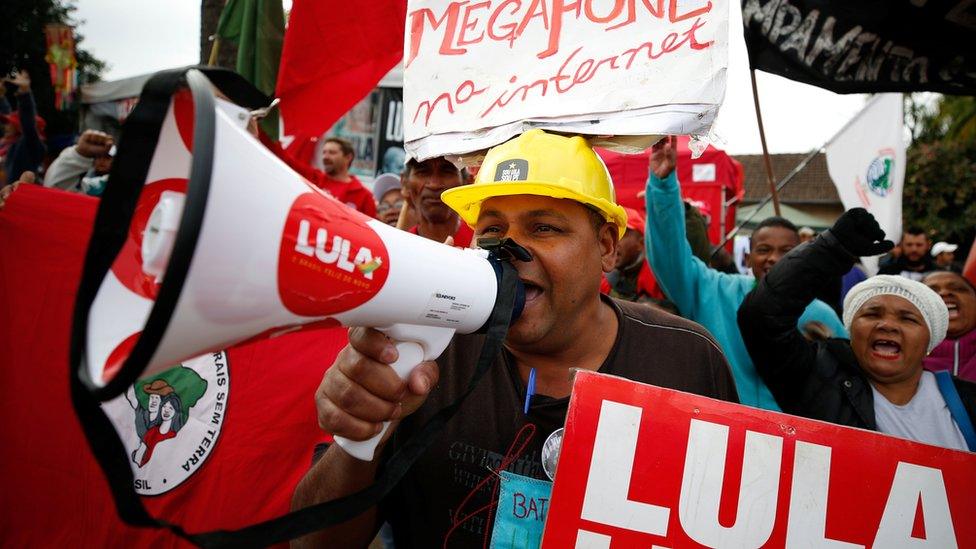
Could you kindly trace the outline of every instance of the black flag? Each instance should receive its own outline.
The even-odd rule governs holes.
[[[841,93],[911,92],[924,91],[969,95],[976,93],[976,0],[742,0],[744,26],[751,67]]]

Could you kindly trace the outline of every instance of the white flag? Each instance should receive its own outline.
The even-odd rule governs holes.
[[[889,93],[876,95],[855,118],[825,146],[828,171],[846,210],[863,206],[877,219],[888,239],[897,243],[901,239],[902,227],[902,202],[906,157],[906,148],[903,131],[903,99],[901,94]],[[877,267],[875,261],[865,261],[866,266],[873,271]]]

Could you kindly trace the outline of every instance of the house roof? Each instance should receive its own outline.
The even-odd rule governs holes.
[[[816,155],[803,170],[794,177],[779,193],[780,202],[796,204],[840,204],[840,200],[828,172],[825,155],[821,152]],[[759,155],[737,155],[733,157],[743,165],[745,178],[743,203],[752,203],[762,200],[769,192],[763,156]],[[808,153],[770,154],[774,177],[779,182],[804,160]]]
[[[806,212],[786,204],[781,204],[781,215],[792,222],[798,227],[810,227],[817,231],[822,231],[831,227],[839,216]],[[762,220],[774,215],[774,210],[772,202],[767,202],[759,212],[755,213],[758,203],[744,206],[736,210],[736,224],[739,224],[751,216],[751,220],[743,225],[744,229],[754,230]]]

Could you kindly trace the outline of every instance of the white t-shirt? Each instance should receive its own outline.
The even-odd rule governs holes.
[[[916,394],[906,405],[896,405],[890,402],[872,386],[874,397],[874,408],[878,431],[894,436],[947,448],[968,451],[966,441],[952,417],[949,409],[938,387],[934,373],[927,371],[923,371]]]

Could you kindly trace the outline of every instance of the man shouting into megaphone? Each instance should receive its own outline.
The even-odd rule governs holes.
[[[655,385],[736,402],[737,395],[727,361],[711,336],[700,325],[640,304],[616,301],[600,294],[601,273],[613,271],[618,240],[626,228],[626,213],[615,201],[613,186],[605,166],[582,137],[566,137],[533,130],[489,150],[473,184],[444,191],[441,199],[474,229],[476,238],[510,238],[530,252],[532,260],[514,262],[526,290],[524,311],[508,332],[503,351],[459,411],[392,492],[379,505],[351,521],[298,541],[344,547],[367,546],[384,520],[392,524],[397,547],[485,546],[494,534],[506,528],[506,515],[497,512],[500,482],[544,491],[554,472],[553,439],[558,439],[564,422],[572,386],[571,369],[587,369]],[[352,328],[349,343],[325,375],[315,395],[320,426],[327,432],[357,441],[380,433],[384,421],[393,420],[380,447],[383,457],[389,455],[442,407],[453,402],[470,381],[483,335],[458,335],[436,362],[423,363],[403,382],[389,365],[398,358],[393,342],[376,329]],[[357,492],[372,483],[384,459],[365,462],[348,455],[339,445],[331,445],[296,488],[292,507],[299,508]],[[540,532],[548,493],[536,509]]]

